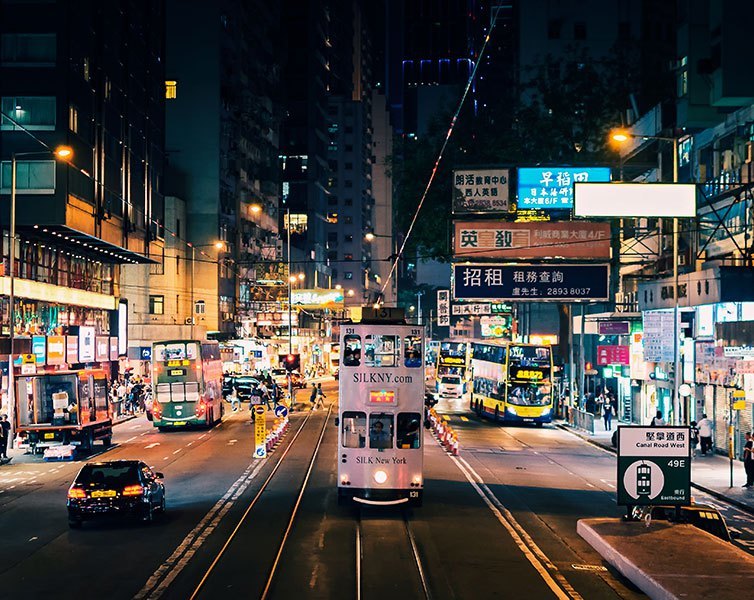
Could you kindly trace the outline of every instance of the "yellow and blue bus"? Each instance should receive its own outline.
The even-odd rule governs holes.
[[[472,344],[471,353],[471,371],[473,380],[471,400],[471,409],[480,416],[491,418],[496,422],[509,423],[534,423],[539,426],[551,422],[553,407],[552,379],[553,371],[553,359],[550,345],[519,344],[510,342],[497,344],[477,342]]]

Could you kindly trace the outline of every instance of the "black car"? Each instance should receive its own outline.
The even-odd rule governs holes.
[[[250,400],[251,392],[253,388],[258,386],[260,382],[255,378],[248,376],[240,376],[235,378],[234,385],[236,387],[239,400],[245,402]]]
[[[69,489],[67,503],[70,528],[80,528],[83,521],[106,516],[131,516],[139,518],[146,522],[153,521],[157,512],[165,513],[165,488],[162,482],[163,475],[155,472],[142,461],[132,460],[118,460],[113,461],[88,463],[82,467]]]

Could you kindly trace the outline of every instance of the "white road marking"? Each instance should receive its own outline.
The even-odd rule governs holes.
[[[192,445],[195,442],[191,441],[189,442],[188,442],[186,446],[188,447]]]
[[[167,456],[163,458],[163,460],[167,460],[170,458]]]
[[[151,431],[146,431],[140,434],[138,435],[143,436],[148,435],[150,432]]]
[[[145,449],[150,449],[159,446],[160,444],[159,442],[155,442],[145,446]]]
[[[27,541],[30,542],[34,541],[38,539],[38,536],[34,536],[32,537]]]
[[[209,434],[205,433],[200,436],[199,437],[198,439],[202,439],[208,435]]]
[[[265,465],[267,461],[256,461],[248,466],[242,474],[231,486],[184,539],[172,554],[152,575],[141,590],[135,595],[134,600],[140,600],[147,598],[159,598],[188,563],[217,525],[238,499],[246,490],[261,468]]]
[[[132,441],[138,437],[136,436],[134,436],[126,440],[122,443],[128,443]]]
[[[177,454],[183,450],[180,448],[176,450],[173,453],[174,455]]]
[[[229,440],[227,445],[234,445],[239,440],[235,439],[230,439],[232,440]]]
[[[133,430],[141,428],[141,425],[139,424],[136,425],[132,426],[131,425],[130,429]]]
[[[514,542],[539,574],[554,594],[560,600],[566,600],[570,599],[582,600],[581,596],[576,592],[555,566],[546,556],[508,510],[490,490],[483,480],[463,458],[454,456],[448,457],[453,461],[498,520],[508,532]]]

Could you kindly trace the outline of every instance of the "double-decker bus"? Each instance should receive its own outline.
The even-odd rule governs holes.
[[[341,325],[341,355],[339,392],[338,477],[338,503],[354,502],[377,505],[404,504],[421,505],[423,489],[423,463],[422,444],[424,400],[424,366],[422,355],[424,348],[424,329],[416,326],[375,322]]]
[[[553,372],[553,360],[550,345],[541,345],[510,343],[472,343],[471,367],[473,380],[471,402],[471,409],[479,415],[491,418],[498,422],[535,423],[540,426],[551,421],[553,406],[552,378]]]
[[[153,344],[152,359],[152,383],[154,394],[152,410],[154,426],[161,430],[198,425],[211,426],[222,418],[224,408],[222,396],[223,373],[218,342],[212,341],[181,340],[159,341]]]
[[[469,364],[470,344],[466,341],[453,341],[445,340],[440,343],[437,355],[437,360],[436,377],[438,381],[442,375],[460,375],[463,380],[469,380],[469,375],[468,370]]]

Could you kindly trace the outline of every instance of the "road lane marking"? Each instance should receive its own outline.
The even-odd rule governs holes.
[[[233,445],[237,443],[239,441],[236,439],[232,439],[230,440],[229,440],[227,445]]]
[[[130,429],[133,430],[141,428],[141,424],[136,424],[138,425],[131,426]]]
[[[159,442],[155,442],[145,446],[145,449],[150,449],[159,446],[160,444]]]
[[[38,539],[38,536],[34,536],[32,537],[27,541],[30,542],[34,541]]]
[[[464,416],[460,416],[460,419],[465,422],[468,422],[469,420],[468,418]]]
[[[168,460],[169,458],[169,456],[166,456],[162,459],[164,460]]]
[[[205,434],[202,434],[201,437],[200,435],[198,439],[202,439],[208,435],[206,432]]]
[[[136,439],[137,437],[138,436],[134,436],[124,441],[123,443],[128,443]]]
[[[547,557],[509,511],[492,492],[473,468],[463,458],[455,456],[449,456],[498,520],[509,533],[514,542],[558,599],[563,600],[583,600],[558,569]]]
[[[183,450],[180,448],[179,448],[173,452],[174,455],[177,454]]]
[[[192,445],[195,442],[191,441],[189,442],[188,442],[186,446],[188,447]]]

